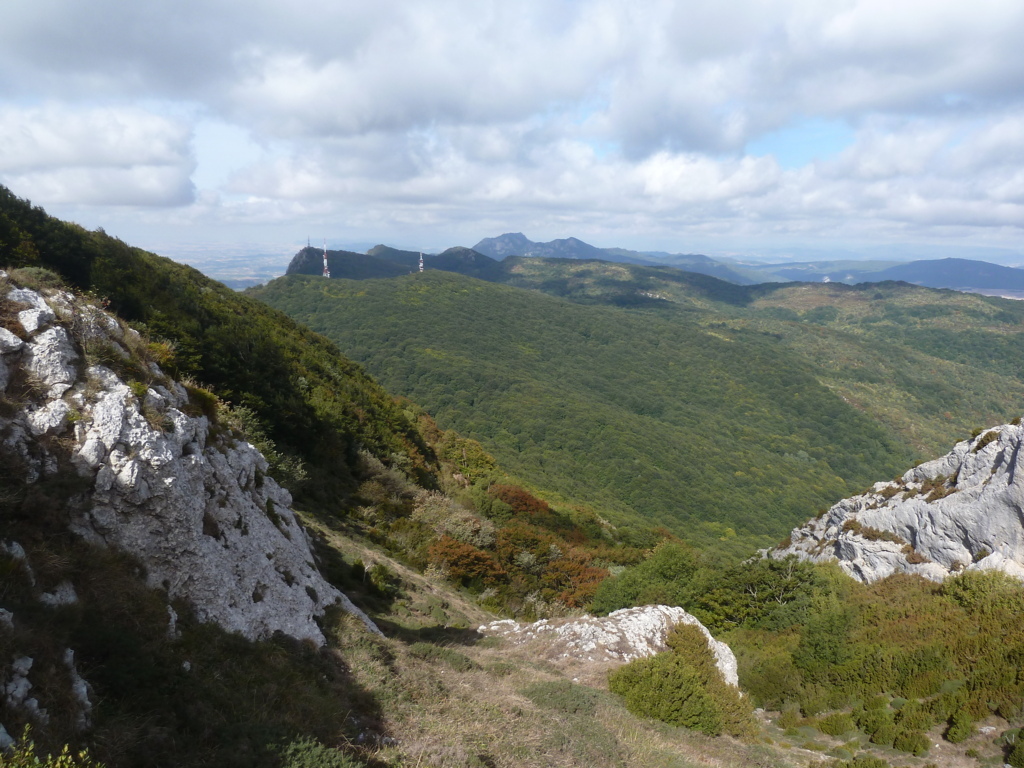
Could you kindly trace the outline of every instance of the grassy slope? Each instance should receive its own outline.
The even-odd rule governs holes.
[[[588,502],[624,520],[636,514],[703,541],[739,534],[747,545],[778,536],[819,507],[878,476],[891,475],[911,457],[886,431],[817,382],[813,370],[770,334],[702,327],[693,313],[637,314],[606,306],[589,306],[436,271],[387,281],[326,281],[290,275],[254,294],[338,341],[350,355],[364,363],[385,385],[424,404],[443,423],[484,442],[507,468],[546,489]]]

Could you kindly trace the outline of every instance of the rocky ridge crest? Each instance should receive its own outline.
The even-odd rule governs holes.
[[[873,582],[895,573],[912,573],[937,581],[968,569],[997,569],[1024,580],[1024,453],[1021,449],[1024,438],[1024,427],[1017,421],[988,429],[956,445],[949,454],[917,466],[891,482],[879,482],[863,494],[840,501],[821,516],[792,531],[788,541],[768,554],[778,559],[792,554],[811,561],[837,561],[844,571],[863,582]]]

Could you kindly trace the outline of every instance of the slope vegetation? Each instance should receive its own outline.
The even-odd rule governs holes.
[[[814,379],[814,370],[772,335],[741,329],[703,327],[684,312],[664,316],[626,312],[614,307],[590,306],[445,273],[432,271],[393,280],[354,282],[287,276],[253,294],[331,337],[390,387],[425,405],[442,423],[482,442],[508,469],[545,489],[589,503],[618,520],[648,519],[703,542],[737,537],[747,545],[787,531],[787,521],[797,521],[876,476],[891,474],[910,455],[886,430]]]
[[[44,267],[59,273],[69,286],[93,295],[135,327],[166,341],[160,361],[172,374],[186,376],[214,389],[219,397],[254,414],[255,425],[275,443],[292,490],[326,500],[349,494],[356,485],[357,450],[362,447],[380,456],[400,453],[415,467],[424,483],[435,470],[429,450],[395,401],[357,365],[341,355],[332,343],[257,301],[234,292],[196,270],[131,246],[100,231],[93,232],[53,218],[0,186],[0,264],[9,267]]]

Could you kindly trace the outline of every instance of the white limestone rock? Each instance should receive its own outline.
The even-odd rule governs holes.
[[[63,581],[51,592],[41,594],[39,598],[40,602],[49,606],[59,606],[72,605],[78,603],[78,597],[73,585],[67,581]]]
[[[41,294],[33,290],[18,288],[13,288],[6,293],[9,300],[28,305],[27,309],[18,312],[19,321],[26,333],[31,335],[41,328],[53,322],[57,317]]]
[[[62,432],[73,409],[63,400],[53,400],[41,408],[27,413],[27,421],[32,435],[39,436],[50,432],[57,433]]]
[[[722,676],[729,685],[738,686],[737,665],[736,659],[728,645],[714,639],[701,622],[681,608],[661,605],[653,605],[618,610],[605,617],[593,617],[547,620],[524,624],[511,620],[496,621],[478,628],[482,634],[503,637],[517,645],[542,639],[548,646],[547,654],[557,657],[586,661],[611,661],[624,663],[640,658],[654,655],[667,649],[665,641],[670,630],[677,624],[689,624],[697,626],[706,637]]]
[[[34,662],[33,658],[25,656],[15,659],[11,665],[7,683],[3,686],[3,692],[7,706],[14,709],[22,709],[40,723],[45,725],[49,723],[49,716],[45,708],[40,707],[38,700],[28,695],[33,686],[28,677]]]
[[[255,448],[222,428],[214,438],[208,418],[188,416],[188,392],[153,366],[155,380],[141,400],[112,370],[96,364],[81,374],[74,363],[79,358],[65,323],[76,329],[78,343],[86,339],[123,350],[119,343],[135,333],[93,306],[75,304],[69,293],[51,296],[56,313],[38,292],[13,288],[11,297],[29,306],[39,324],[18,355],[7,355],[5,363],[22,366],[29,378],[37,383],[35,399],[12,419],[0,419],[0,448],[22,457],[29,484],[57,470],[56,459],[38,438],[45,435],[70,436],[71,460],[82,478],[91,481],[91,491],[72,521],[72,530],[93,542],[123,550],[140,560],[149,584],[190,603],[199,618],[256,640],[279,632],[320,644],[326,642],[316,620],[334,603],[359,616],[373,633],[380,631],[349,599],[325,580],[316,567],[309,537],[290,508],[291,496],[267,475],[267,462]],[[70,584],[40,598],[59,606],[75,598]],[[0,544],[11,555],[25,557],[20,547]]]
[[[24,346],[24,342],[17,336],[6,328],[0,327],[0,354],[6,354],[15,352],[19,350]]]
[[[949,454],[909,470],[897,481],[876,483],[869,492],[840,501],[823,515],[792,531],[788,545],[768,553],[778,559],[791,554],[814,561],[836,560],[847,574],[868,583],[898,572],[913,573],[937,581],[968,569],[997,569],[1024,580],[1024,470],[1024,426],[1006,424],[991,429],[957,444]]]
[[[78,706],[75,716],[76,728],[80,731],[88,729],[91,725],[91,717],[93,706],[91,698],[92,688],[87,681],[82,678],[77,669],[73,649],[66,648],[63,655],[63,661],[69,673],[71,680],[71,690],[72,696]]]
[[[33,338],[26,346],[24,354],[24,367],[32,377],[48,390],[50,398],[59,398],[70,388],[77,375],[73,362],[78,356],[73,347],[67,330],[59,325],[46,329]]]

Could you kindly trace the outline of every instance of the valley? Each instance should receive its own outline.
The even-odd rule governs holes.
[[[283,768],[590,766],[833,768],[1022,765],[1024,588],[991,564],[996,540],[978,535],[941,582],[901,572],[862,584],[822,554],[829,546],[884,544],[916,567],[910,529],[882,530],[885,508],[902,505],[926,522],[968,498],[976,481],[1011,499],[1019,491],[1022,311],[1018,303],[894,283],[734,285],[707,276],[641,265],[541,258],[506,259],[500,269],[467,248],[445,255],[447,270],[378,272],[381,265],[347,256],[360,280],[290,275],[246,295],[109,236],[57,220],[5,190],[0,197],[0,681],[0,743],[17,746],[0,760],[52,766],[261,766]],[[592,627],[639,606],[659,606],[648,613],[692,617],[636,640],[664,650],[626,663],[548,641],[575,621]],[[820,513],[794,557],[749,558]],[[738,690],[708,662],[713,649],[693,620],[734,653]],[[956,457],[971,470],[940,480],[931,464],[957,444]]]
[[[700,544],[726,548],[737,554],[776,541],[798,520],[940,449],[978,425],[1012,418],[1024,397],[1020,355],[1024,308],[1012,302],[892,283],[855,287],[819,284],[740,286],[671,269],[587,261],[509,258],[490,271],[488,281],[436,270],[384,280],[348,281],[289,275],[250,293],[332,338],[389,388],[422,404],[445,425],[481,441],[505,466],[542,491],[588,503],[615,522],[649,519]]]

